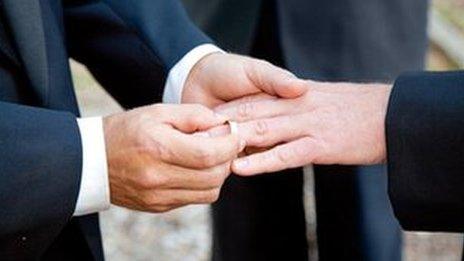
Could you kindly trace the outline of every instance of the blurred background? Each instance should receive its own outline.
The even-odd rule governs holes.
[[[107,260],[173,260],[208,260],[211,246],[209,219],[209,208],[205,206],[192,206],[160,215],[145,214],[114,207],[110,210],[102,213],[101,220],[105,252]],[[428,70],[447,70],[464,68],[464,0],[434,0],[432,6],[429,27],[430,45],[427,63]],[[446,233],[417,233],[407,232],[405,235],[403,260],[411,261],[416,260],[461,260],[462,242],[462,235]],[[72,68],[81,110],[84,116],[105,115],[123,110],[120,106],[96,83],[84,67],[72,61]],[[306,209],[308,217],[314,217],[314,199],[311,172],[306,173],[305,196]],[[315,243],[315,220],[307,219],[308,240]]]

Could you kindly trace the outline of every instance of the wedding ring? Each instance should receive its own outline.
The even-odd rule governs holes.
[[[238,126],[237,122],[233,121],[229,121],[226,123],[228,123],[230,128],[231,134],[235,135],[238,134]]]

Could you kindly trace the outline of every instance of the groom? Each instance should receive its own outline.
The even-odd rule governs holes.
[[[114,204],[133,209],[150,212],[162,212],[189,204],[209,203],[215,201],[225,178],[229,175],[230,163],[245,146],[235,134],[217,138],[198,136],[191,133],[224,124],[227,119],[200,105],[148,105],[160,101],[175,102],[196,100],[212,107],[246,95],[263,92],[282,97],[297,97],[305,91],[306,85],[288,72],[264,62],[240,56],[226,54],[212,44],[210,40],[191,24],[177,1],[139,0],[62,1],[54,0],[2,0],[0,7],[0,260],[104,260],[97,214]],[[71,57],[85,64],[100,83],[126,108],[139,108],[102,118],[80,118],[68,63]],[[169,73],[165,86],[158,83],[160,67]]]

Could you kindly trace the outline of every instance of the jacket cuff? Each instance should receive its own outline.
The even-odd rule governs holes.
[[[464,231],[464,119],[464,73],[455,72],[453,73],[409,73],[398,78],[391,93],[386,120],[386,129],[389,182],[389,193],[396,216],[404,228],[410,230],[445,231]]]
[[[0,133],[2,149],[0,151],[0,172],[4,175],[0,179],[0,195],[2,207],[0,213],[0,252],[5,254],[23,251],[26,256],[36,257],[41,255],[70,220],[74,211],[80,185],[82,162],[82,152],[80,136],[75,116],[71,113],[54,111],[4,103],[0,102]]]
[[[75,210],[74,212],[74,216],[80,216],[95,213],[109,209],[110,205],[110,194],[107,163],[105,141],[102,119],[101,117],[94,117],[88,118],[77,119],[82,142],[82,157],[83,161],[81,182]]]

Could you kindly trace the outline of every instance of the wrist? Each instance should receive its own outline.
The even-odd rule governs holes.
[[[386,163],[387,159],[386,135],[386,119],[387,111],[391,92],[393,86],[390,84],[377,84],[373,87],[379,89],[379,112],[378,110],[379,116],[379,123],[380,134],[379,132],[380,140],[380,144],[379,163]]]
[[[202,100],[194,98],[204,93],[204,89],[203,92],[198,92],[197,88],[201,88],[206,89],[208,86],[207,82],[211,76],[205,75],[205,72],[209,70],[209,68],[216,66],[214,62],[218,59],[220,60],[224,53],[219,51],[215,51],[204,56],[194,65],[188,74],[184,84],[184,87],[181,94],[181,103],[188,103],[194,100]]]

